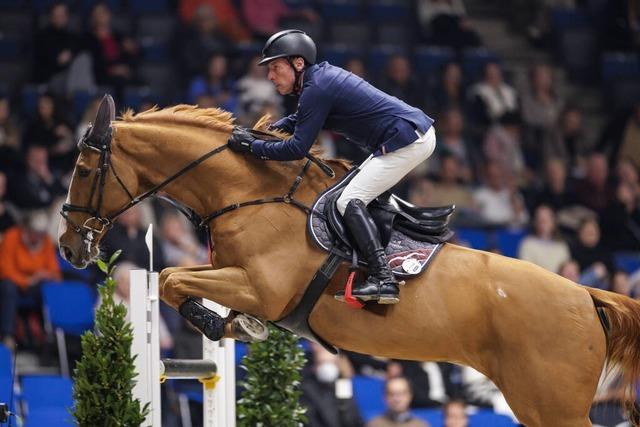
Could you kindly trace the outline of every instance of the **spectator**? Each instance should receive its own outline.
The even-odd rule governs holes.
[[[440,172],[437,180],[433,185],[432,190],[433,194],[429,201],[429,206],[442,206],[452,204],[456,205],[455,217],[469,215],[471,215],[474,206],[473,195],[471,189],[463,183],[462,177],[463,173],[458,158],[452,155],[446,154],[441,157]]]
[[[634,190],[626,183],[620,183],[615,192],[613,201],[607,207],[601,216],[601,224],[603,232],[605,246],[614,251],[640,251],[640,198],[638,194],[634,194]]]
[[[11,114],[11,105],[8,97],[0,94],[0,170],[7,171],[14,167],[18,160],[19,153],[21,142],[20,130],[13,118]]]
[[[441,158],[445,155],[451,155],[455,157],[458,162],[460,175],[455,178],[465,183],[471,183],[474,179],[474,171],[478,163],[480,155],[475,150],[468,136],[464,134],[464,118],[460,109],[453,107],[446,110],[443,116],[438,142],[435,153],[429,160],[430,168],[430,172],[437,172],[437,166]]]
[[[7,230],[0,246],[0,332],[4,342],[9,348],[13,348],[16,329],[16,314],[21,301],[27,300],[35,301],[35,306],[39,311],[41,307],[40,285],[43,281],[52,280],[61,280],[61,275],[55,252],[54,244],[47,235],[48,217],[44,211],[32,211],[24,216],[22,223]]]
[[[609,284],[606,269],[601,263],[593,268],[580,272],[580,268],[577,262],[573,259],[570,259],[561,264],[557,273],[561,276],[570,280],[576,283],[605,290],[609,290]]]
[[[57,172],[70,170],[72,164],[74,155],[74,136],[69,124],[64,119],[57,105],[56,100],[51,93],[46,93],[39,96],[37,106],[37,113],[35,118],[29,124],[24,136],[25,146],[34,145],[41,145],[47,148],[52,168]]]
[[[616,270],[612,275],[611,290],[616,293],[628,296],[633,296],[632,291],[631,284],[629,276],[626,272],[621,270]]]
[[[238,81],[237,88],[239,95],[239,116],[249,119],[246,122],[251,123],[256,121],[259,115],[261,108],[264,104],[270,104],[281,105],[281,99],[273,85],[267,78],[267,68],[257,65],[261,57],[253,57],[246,74]]]
[[[25,170],[12,179],[12,186],[10,187],[9,198],[20,208],[46,208],[50,206],[56,197],[66,193],[65,189],[62,185],[57,175],[49,169],[47,148],[37,145],[33,145],[27,148],[25,164]]]
[[[424,97],[422,90],[423,85],[418,82],[412,72],[411,65],[407,57],[402,55],[393,55],[387,64],[385,74],[381,80],[380,89],[389,94],[395,96],[411,105],[419,106],[423,105]]]
[[[615,115],[605,128],[596,148],[599,151],[606,152],[609,157],[610,164],[613,165],[617,163],[622,159],[629,159],[636,167],[640,167],[640,144],[636,143],[640,140],[640,101],[631,110],[624,113]]]
[[[426,105],[435,110],[442,111],[451,108],[457,108],[462,109],[465,105],[463,79],[462,70],[459,64],[455,62],[448,62],[443,68],[441,73],[440,80],[435,86],[429,99],[426,100]]]
[[[213,55],[224,55],[228,50],[232,43],[221,31],[217,17],[209,5],[205,4],[198,7],[190,24],[179,32],[175,41],[176,56],[180,64],[182,77],[185,83],[187,82],[207,69],[208,62]]]
[[[112,27],[112,15],[108,6],[104,3],[97,2],[93,7],[90,14],[90,32],[82,37],[86,42],[86,49],[90,52],[93,63],[93,71],[96,83],[100,85],[113,86],[118,98],[122,97],[123,86],[135,83],[135,68],[137,59],[139,55],[139,45],[130,37],[115,31]]]
[[[364,63],[362,59],[358,57],[348,59],[346,63],[344,68],[349,71],[358,76],[366,80],[368,74]]]
[[[545,164],[545,180],[543,186],[539,191],[535,191],[532,197],[533,199],[530,207],[535,208],[542,204],[550,206],[553,210],[557,212],[563,209],[568,208],[576,204],[574,193],[570,187],[567,178],[567,172],[565,163],[561,159],[555,158],[549,158]]]
[[[613,272],[614,266],[614,262],[612,254],[601,244],[600,237],[601,237],[599,224],[595,218],[588,218],[583,221],[578,230],[577,239],[571,246],[571,256],[578,262],[581,271],[597,269],[601,274],[597,275],[604,279]]]
[[[469,424],[468,416],[466,412],[466,406],[463,400],[451,400],[446,403],[443,408],[444,423],[444,427],[467,427]]]
[[[113,277],[116,283],[114,298],[115,304],[123,304],[127,309],[127,315],[126,320],[130,321],[129,307],[130,295],[130,270],[143,269],[136,264],[126,261],[123,262],[119,262],[113,273]],[[172,350],[173,346],[173,338],[161,314],[159,320],[159,339],[161,351],[166,352]],[[99,300],[98,305],[102,304]]]
[[[196,237],[190,228],[188,228],[183,217],[176,213],[166,213],[162,218],[161,224],[162,234],[162,248],[165,256],[166,264],[173,266],[189,266],[203,264],[207,263],[207,250],[198,244]]]
[[[466,17],[466,12],[462,0],[419,0],[417,3],[417,13],[423,38],[426,42],[441,46],[449,46],[458,50],[470,47],[480,46],[480,39],[473,29],[471,23]]]
[[[268,36],[277,32],[281,29],[282,20],[288,18],[299,18],[312,23],[317,22],[320,18],[318,14],[311,8],[306,7],[293,9],[286,4],[283,0],[242,0],[242,10],[244,18],[254,35],[259,38],[267,38]]]
[[[616,168],[616,176],[618,183],[627,185],[635,196],[640,196],[640,180],[638,168],[634,164],[631,160],[623,158],[617,163]]]
[[[373,419],[367,423],[367,427],[428,427],[429,425],[413,416],[409,410],[410,405],[412,398],[412,393],[411,386],[408,379],[404,377],[394,377],[387,380],[385,384],[385,401],[387,409],[384,414]]]
[[[18,216],[16,211],[12,204],[5,199],[7,192],[7,177],[5,173],[0,170],[0,241],[1,243],[4,231],[16,224],[16,220]]]
[[[120,261],[129,261],[137,265],[148,265],[149,260],[148,251],[145,242],[146,227],[143,226],[141,206],[137,205],[122,213],[117,219],[112,229],[105,236],[103,240],[104,253],[109,257],[117,250],[123,250],[119,258]],[[161,242],[154,236],[153,252],[154,264],[154,270],[160,271],[167,266],[162,248]]]
[[[211,15],[215,17],[215,21],[219,27],[222,34],[227,38],[235,42],[245,42],[250,40],[250,34],[240,18],[238,11],[232,0],[179,0],[178,7],[180,16],[184,23],[190,23],[195,19],[199,19],[198,15],[207,9]]]
[[[352,396],[352,390],[351,379],[354,374],[353,368],[345,355],[334,355],[315,343],[311,343],[312,356],[310,360],[312,364],[303,373],[301,403],[308,409],[306,414],[309,427],[355,427],[362,426],[363,422]]]
[[[524,93],[522,97],[522,112],[523,120],[527,126],[545,132],[551,131],[556,125],[561,112],[563,102],[557,90],[554,86],[552,69],[549,65],[543,64],[535,64],[530,71],[530,85]]]
[[[522,150],[520,117],[515,113],[510,112],[501,116],[497,123],[491,126],[486,135],[484,142],[484,153],[487,160],[501,165],[502,170],[508,174],[508,179],[520,184],[525,181],[525,167],[523,151]]]
[[[74,57],[77,53],[80,46],[80,41],[77,35],[69,29],[68,7],[66,3],[56,1],[49,7],[48,20],[47,26],[36,34],[35,41],[35,81],[39,83],[47,83],[55,79],[53,86],[66,91],[66,72],[71,64]]]
[[[206,76],[198,77],[191,82],[188,98],[190,103],[195,103],[198,96],[205,94],[211,95],[216,99],[216,103],[219,107],[231,112],[236,112],[238,108],[238,96],[236,90],[236,82],[229,76],[227,66],[228,68],[227,58],[223,55],[215,54],[208,60]]]
[[[500,164],[496,163],[487,163],[485,171],[485,184],[474,191],[474,202],[479,211],[479,219],[487,225],[496,226],[512,225],[513,226],[522,226],[528,221],[528,215],[523,203],[523,199],[513,183],[509,183],[505,178],[505,174]]]
[[[572,281],[575,283],[585,283],[581,279],[580,268],[577,262],[573,259],[569,259],[561,264],[557,272],[559,275]]]
[[[556,223],[555,214],[551,208],[542,204],[536,210],[534,216],[533,233],[524,238],[520,244],[518,251],[518,258],[535,264],[553,272],[559,271],[561,265],[565,262],[570,259],[570,252],[567,243],[559,237],[556,227]]]
[[[609,171],[606,158],[602,153],[593,152],[587,160],[586,176],[577,182],[576,187],[576,194],[579,203],[587,207],[600,214],[609,206],[615,193],[614,189],[609,179]]]
[[[549,158],[553,157],[562,158],[572,169],[573,174],[580,175],[583,171],[585,161],[584,156],[591,144],[587,139],[583,129],[582,116],[582,112],[576,107],[568,106],[561,113],[558,126],[556,126],[555,131],[542,138],[543,142],[542,146],[543,152],[536,155],[542,163]],[[528,146],[537,145],[532,149],[538,149],[541,145],[539,139],[529,142]],[[533,166],[537,166],[536,162]]]
[[[504,114],[511,112],[518,112],[518,101],[516,89],[504,82],[502,71],[498,63],[491,61],[485,65],[483,79],[470,88],[469,93],[469,100],[473,103],[474,115],[477,121],[486,125],[497,122]]]
[[[446,363],[442,363],[430,362],[422,363],[414,361],[398,360],[399,361],[390,361],[387,366],[386,375],[387,379],[402,377],[406,378],[409,382],[412,391],[411,408],[431,408],[441,406],[448,396],[452,396],[459,395],[462,391],[458,384],[456,384],[452,377],[459,376],[459,369],[454,365]]]

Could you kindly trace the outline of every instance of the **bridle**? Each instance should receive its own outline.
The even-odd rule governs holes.
[[[91,132],[93,128],[91,123],[78,143],[78,147],[81,152],[88,149],[98,152],[100,156],[97,170],[92,181],[88,206],[82,206],[64,203],[60,213],[72,230],[81,235],[88,248],[93,244],[97,236],[112,227],[116,218],[126,211],[149,197],[154,196],[174,180],[183,175],[209,158],[229,148],[227,143],[211,150],[188,164],[150,189],[135,197],[131,193],[117,173],[111,160],[111,143],[113,131],[111,124],[102,136],[95,137]],[[306,213],[310,213],[310,208],[293,198],[295,192],[312,162],[319,166],[324,173],[333,178],[336,174],[329,166],[311,154],[307,154],[307,161],[286,195],[277,197],[266,198],[233,204],[212,213],[204,217],[199,216],[194,210],[166,196],[157,196],[167,201],[184,214],[198,228],[207,228],[212,220],[226,213],[242,207],[270,203],[281,203],[292,204]],[[113,213],[105,216],[101,215],[106,177],[110,170],[121,188],[125,191],[130,200],[127,204]],[[69,217],[68,212],[80,212],[92,215],[80,226]],[[275,141],[280,139],[271,134],[252,129],[246,130],[261,139]],[[97,200],[94,208],[93,201],[97,194]]]

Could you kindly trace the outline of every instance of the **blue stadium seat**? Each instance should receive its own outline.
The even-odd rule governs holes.
[[[129,0],[128,2],[130,11],[135,14],[162,13],[166,13],[170,12],[169,4],[169,0],[155,0],[151,1],[147,0]]]
[[[527,235],[527,231],[523,229],[502,229],[497,231],[497,244],[498,248],[503,255],[516,258],[518,250],[521,240]]]
[[[377,1],[370,2],[367,15],[369,19],[375,22],[404,22],[405,26],[411,12],[410,4],[404,0],[375,0]]]
[[[416,48],[415,54],[414,52],[415,60],[416,70],[421,73],[427,74],[438,73],[443,66],[454,59],[454,52],[451,48],[435,47],[423,47]]]
[[[358,20],[361,16],[361,6],[359,0],[328,0],[321,3],[320,9],[323,19],[329,22],[337,20],[348,21]]]
[[[477,81],[482,77],[485,65],[490,62],[501,62],[495,53],[483,48],[478,49],[468,49],[463,52],[462,59],[462,68],[466,78],[470,81]]]
[[[408,28],[406,24],[398,23],[381,23],[376,26],[377,41],[382,44],[394,44],[399,46],[405,46],[410,44],[412,36],[410,28]]]
[[[487,233],[483,230],[479,229],[465,228],[461,228],[456,230],[456,238],[458,242],[463,243],[467,243],[471,247],[475,249],[484,250],[488,249],[488,238]]]
[[[617,268],[631,274],[640,269],[640,254],[632,252],[619,252],[614,254],[614,260],[616,268]]]
[[[378,378],[361,376],[355,376],[353,379],[353,387],[354,399],[365,422],[382,413],[385,409],[385,405],[383,396],[384,392],[384,381]]]
[[[58,407],[53,408],[40,408],[30,412],[26,419],[25,427],[40,427],[44,426],[51,427],[71,427],[76,425],[70,412],[66,408]]]
[[[13,370],[13,359],[10,350],[4,345],[0,343],[0,377],[7,377],[11,378]],[[4,401],[0,397],[0,402]]]
[[[150,88],[145,86],[139,87],[130,86],[125,88],[123,96],[123,108],[130,108],[138,112],[142,103],[147,99],[152,99],[152,92]]]
[[[443,427],[443,413],[442,409],[415,409],[411,411],[414,416],[428,423],[430,427]]]
[[[140,16],[135,25],[137,37],[143,39],[150,37],[157,41],[167,41],[173,36],[174,30],[177,24],[175,17],[170,14],[153,14],[149,15]]]
[[[575,9],[561,8],[557,8],[552,11],[551,15],[552,27],[555,32],[561,32],[568,29],[581,28],[589,25],[589,21],[586,15],[579,10]]]
[[[350,22],[333,22],[329,23],[328,30],[330,40],[334,43],[342,43],[353,46],[362,46],[368,44],[370,37],[370,29],[367,23],[355,20]]]
[[[379,46],[374,46],[369,52],[367,59],[367,69],[373,74],[382,74],[392,56],[397,55],[406,55],[406,50],[398,46],[392,45],[381,45]]]
[[[20,42],[14,39],[8,39],[0,38],[0,60],[10,60],[17,59],[20,55],[21,51]]]
[[[324,39],[324,24],[320,21],[315,22],[311,22],[303,18],[297,17],[288,17],[290,18],[285,18],[280,21],[280,28],[293,28],[301,30],[308,34],[311,38],[317,41]],[[262,50],[260,48],[255,52],[259,52]]]
[[[54,328],[62,328],[67,334],[79,335],[92,328],[94,323],[94,306],[96,302],[96,293],[88,285],[83,282],[67,281],[61,282],[43,282],[42,289],[43,302],[49,320]],[[68,308],[73,306],[73,311]]]
[[[490,411],[479,411],[478,413],[474,414],[469,417],[469,427],[513,427],[517,426],[510,417],[504,415],[496,414]]]
[[[597,74],[593,71],[597,66],[599,43],[597,34],[591,28],[572,28],[564,31],[560,34],[559,41],[556,45],[559,48],[557,53],[567,70],[570,77],[583,82],[593,81],[597,78]]]
[[[631,78],[635,77],[640,79],[640,59],[634,55],[616,52],[604,53],[602,60],[602,78],[605,83],[613,81],[622,78]]]
[[[97,92],[83,90],[74,92],[72,96],[72,103],[73,115],[76,120],[79,120],[82,116],[85,110],[92,99],[97,96]]]
[[[21,105],[22,112],[26,117],[31,117],[35,116],[37,108],[37,104],[38,98],[42,91],[38,86],[34,85],[26,85],[22,88]]]
[[[43,375],[26,375],[21,378],[22,392],[22,399],[28,404],[28,413],[40,409],[58,408],[63,409],[71,408],[73,406],[72,391],[72,381],[68,378],[59,376]]]
[[[337,45],[327,45],[322,47],[321,53],[319,57],[323,60],[327,61],[333,65],[340,66],[344,66],[346,62],[350,59],[357,57],[361,57],[362,50],[342,44]]]
[[[166,43],[161,41],[156,40],[151,38],[145,38],[140,42],[140,46],[143,60],[149,63],[164,63],[169,61],[170,57],[169,53],[169,49]]]

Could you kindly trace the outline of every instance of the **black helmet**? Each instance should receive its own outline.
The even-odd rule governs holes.
[[[267,41],[262,51],[262,59],[259,63],[260,66],[278,58],[284,57],[299,56],[304,58],[307,64],[315,64],[316,60],[317,52],[316,46],[313,40],[304,32],[300,30],[291,29],[281,31],[271,36]]]

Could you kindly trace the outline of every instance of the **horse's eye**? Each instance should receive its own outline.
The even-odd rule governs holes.
[[[88,177],[90,175],[91,171],[92,170],[84,168],[80,168],[79,167],[78,172],[79,177],[84,178]]]

